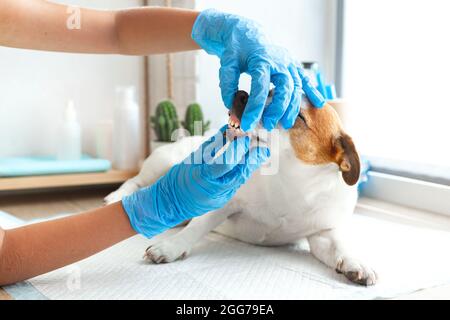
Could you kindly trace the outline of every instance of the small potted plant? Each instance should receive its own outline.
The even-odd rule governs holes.
[[[182,124],[184,128],[188,131],[191,136],[203,136],[209,129],[210,125],[210,121],[205,123],[203,114],[201,106],[197,103],[193,103],[188,106],[185,116],[185,120]]]
[[[173,142],[172,136],[176,130],[180,129],[180,123],[175,106],[170,100],[166,100],[159,103],[156,110],[155,116],[151,117],[151,123],[157,138],[157,140],[152,142],[152,149],[155,149],[159,147]]]

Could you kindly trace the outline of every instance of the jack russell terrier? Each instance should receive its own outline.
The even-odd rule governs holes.
[[[281,246],[295,243],[304,238],[308,240],[311,252],[317,259],[355,283],[368,286],[376,283],[377,275],[371,268],[352,256],[339,236],[339,229],[353,213],[357,200],[357,184],[360,173],[360,160],[351,137],[344,132],[338,114],[329,104],[317,110],[304,98],[300,113],[293,128],[289,130],[280,130],[278,148],[271,148],[271,159],[278,159],[279,165],[276,174],[263,174],[263,168],[256,172],[224,208],[192,220],[185,228],[176,234],[151,246],[147,249],[145,257],[155,263],[169,263],[188,255],[192,247],[207,234],[213,230],[222,234],[251,244],[267,246]],[[105,198],[106,203],[120,201],[123,197],[155,182],[173,166],[182,161],[205,141],[205,137],[187,137],[177,142],[157,149],[145,162],[140,174],[126,182],[116,191]],[[246,92],[239,91],[230,114],[229,128],[237,134],[242,134],[239,123],[249,96]]]

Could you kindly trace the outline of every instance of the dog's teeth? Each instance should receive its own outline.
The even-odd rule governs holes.
[[[232,120],[230,120],[230,123],[233,128],[235,126],[235,122]]]

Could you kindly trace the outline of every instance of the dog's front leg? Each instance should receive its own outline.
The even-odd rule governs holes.
[[[358,284],[367,286],[374,285],[377,280],[377,276],[374,270],[353,257],[347,253],[344,243],[340,238],[337,230],[327,230],[308,237],[311,253],[319,260],[328,266],[343,274],[351,281]]]
[[[188,255],[193,246],[206,235],[225,221],[228,217],[237,212],[234,207],[233,202],[224,208],[194,219],[182,230],[176,234],[168,238],[152,244],[146,251],[145,257],[146,259],[155,263],[169,263],[175,261]]]

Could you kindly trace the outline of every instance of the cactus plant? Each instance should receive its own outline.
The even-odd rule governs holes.
[[[185,117],[185,121],[182,124],[185,129],[192,135],[202,135],[209,130],[210,121],[204,122],[203,114],[201,106],[197,103],[193,103],[188,106]],[[200,125],[197,124],[197,131],[196,128],[196,123],[200,123]]]
[[[160,102],[157,107],[155,116],[150,119],[152,123],[159,142],[171,142],[172,135],[175,130],[179,129],[180,125],[176,109],[173,103],[169,100]]]

